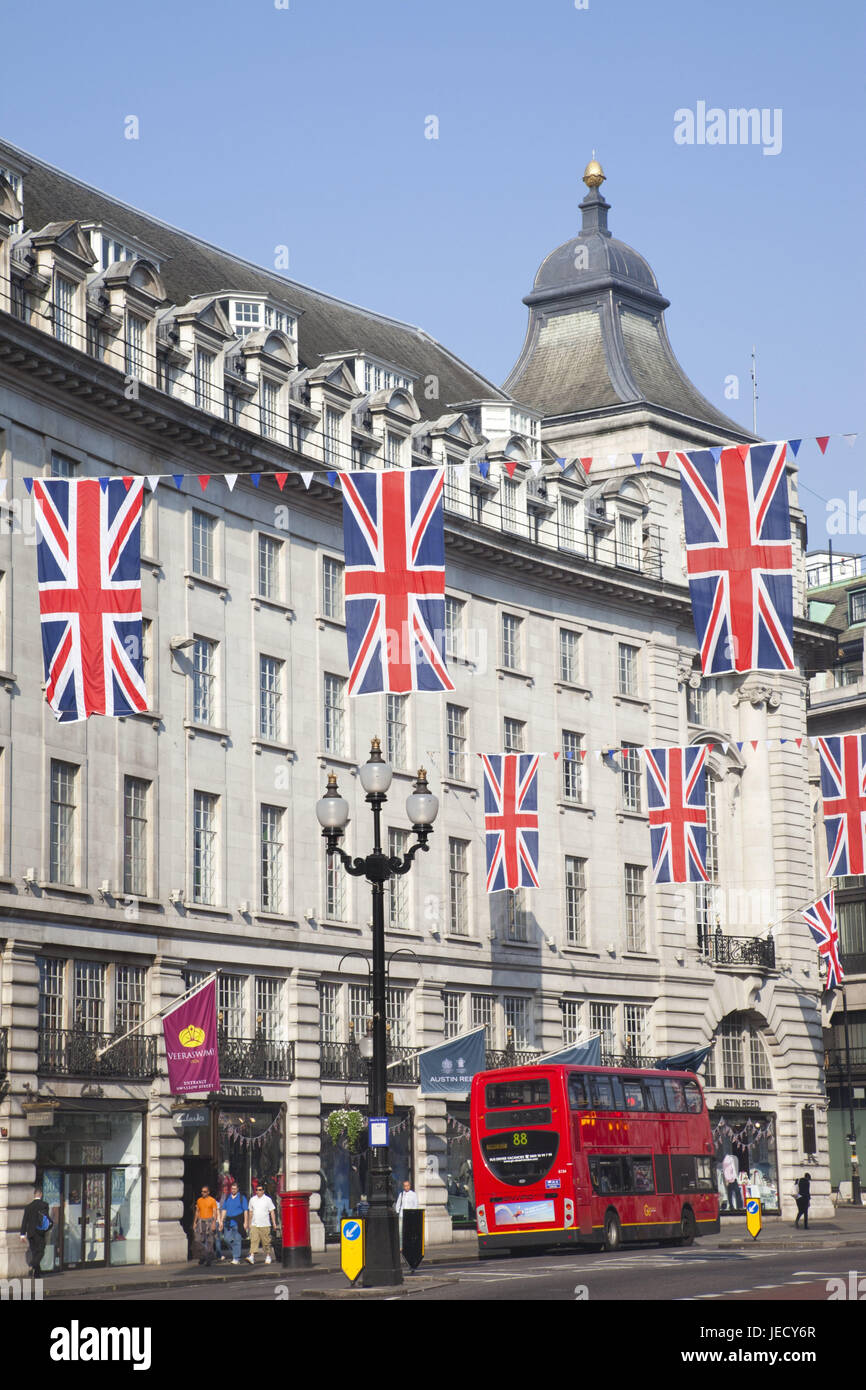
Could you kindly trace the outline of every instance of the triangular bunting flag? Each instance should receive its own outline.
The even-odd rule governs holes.
[[[183,475],[172,475],[175,485],[178,490],[181,490],[183,481]]]
[[[287,472],[275,473],[276,481],[281,491],[282,491],[288,476]]]
[[[722,752],[726,755],[728,750],[729,744],[725,742],[721,743]]]
[[[561,470],[565,469],[567,465],[567,461],[565,457],[555,459],[556,463],[560,466]]]
[[[766,746],[769,751],[772,748],[776,740],[766,740]]]
[[[608,454],[606,457],[607,465],[612,468],[617,464],[618,454]]]
[[[818,736],[809,736],[809,740],[813,748],[816,748],[818,740]]]
[[[708,753],[712,753],[715,747],[715,743],[711,742],[707,744]]]
[[[331,487],[335,487],[336,485],[338,475],[336,471],[332,470],[328,470],[327,475],[328,482]]]
[[[585,761],[587,754],[587,750],[581,750],[581,761]]]
[[[224,475],[224,480],[230,492],[234,490],[238,475],[236,474]]]
[[[788,446],[793,453],[796,460],[802,441],[801,439],[787,441]]]
[[[636,467],[640,467],[643,459],[643,454],[639,452],[633,452],[632,455]]]
[[[670,451],[661,451],[656,454],[662,467],[666,466],[666,461]]]
[[[579,458],[587,476],[589,474],[592,463],[592,456]]]
[[[147,479],[148,484],[151,490],[154,494],[161,480],[161,475],[150,475]]]
[[[198,475],[198,480],[203,492],[206,491],[208,484],[210,480],[210,475]]]
[[[488,460],[478,460],[478,467],[482,477],[486,479],[489,476],[490,464]]]
[[[596,749],[598,750],[593,750],[595,759],[598,760],[601,758],[601,750]]]
[[[534,475],[536,475],[540,472],[543,465],[542,460],[530,460],[530,467]]]
[[[254,472],[249,475],[253,483],[254,487],[258,488],[260,483],[261,476],[262,476],[260,472]]]
[[[848,445],[852,447],[856,441],[857,437],[858,437],[857,433],[847,433],[842,435]]]
[[[554,761],[558,759],[560,755],[560,751],[555,751],[553,754]],[[573,757],[573,754],[568,750],[565,755],[567,759]]]
[[[738,751],[742,752],[744,745],[743,741],[737,741],[736,744]]]
[[[517,466],[516,461],[510,460],[504,460],[503,465],[507,473],[509,478],[513,478],[516,467]]]
[[[795,740],[795,741],[798,748],[799,750],[802,746],[803,739],[800,737]]]
[[[301,475],[305,488],[309,490],[310,483],[313,477],[313,471],[302,471]]]
[[[824,455],[829,441],[829,436],[823,436],[815,438],[818,445],[823,456]]]
[[[753,749],[753,751],[757,751],[758,744],[758,740],[752,740],[751,745]]]

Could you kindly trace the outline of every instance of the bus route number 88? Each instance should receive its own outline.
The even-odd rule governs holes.
[[[513,1146],[523,1146],[527,1145],[528,1137],[526,1132],[513,1132]]]

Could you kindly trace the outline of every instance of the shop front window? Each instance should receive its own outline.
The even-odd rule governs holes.
[[[253,1181],[264,1186],[269,1195],[273,1197],[283,1184],[283,1116],[280,1107],[267,1107],[220,1111],[218,1117],[218,1154],[217,1197],[221,1199],[229,1190],[232,1181],[236,1181],[242,1193],[249,1197],[252,1191]]]
[[[760,1199],[763,1211],[778,1214],[780,1209],[775,1116],[757,1112],[745,1117],[741,1112],[716,1110],[711,1113],[712,1132],[715,1145],[717,1182],[721,1214],[744,1214],[746,1201],[750,1196]]]
[[[340,1220],[353,1216],[363,1215],[363,1200],[369,1197],[367,1178],[367,1130],[363,1130],[355,1152],[350,1151],[345,1133],[339,1137],[336,1145],[332,1142],[326,1126],[327,1115],[337,1106],[323,1108],[322,1117],[320,1209],[319,1214],[325,1229],[326,1242],[340,1241]],[[405,1180],[413,1181],[412,1161],[413,1110],[397,1108],[390,1119],[389,1157],[392,1174],[392,1196],[396,1197]],[[366,1116],[366,1107],[356,1107]]]
[[[143,1180],[143,1114],[139,1112],[56,1112],[50,1127],[41,1130],[37,1143],[37,1168],[54,1225],[43,1262],[46,1269],[104,1265],[118,1266],[142,1262]]]
[[[454,1229],[475,1228],[475,1197],[469,1123],[469,1104],[449,1103],[447,1107],[446,1130],[445,1179],[447,1190],[447,1207]]]

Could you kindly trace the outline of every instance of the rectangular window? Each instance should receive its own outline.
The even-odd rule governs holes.
[[[326,673],[324,677],[324,750],[339,757],[343,755],[345,748],[345,728],[344,705],[346,680],[338,676]]]
[[[215,541],[216,535],[216,519],[208,514],[193,508],[192,515],[192,569],[195,574],[204,578],[214,579],[216,571]]]
[[[404,930],[410,928],[409,889],[407,875],[396,875],[390,879],[386,887],[387,905],[387,924],[391,930]],[[407,830],[388,828],[388,852],[390,857],[402,860],[409,847],[409,834]]]
[[[39,962],[40,982],[39,1011],[39,1025],[40,1033],[61,1031],[64,1025],[64,993],[65,961],[53,958],[41,958]]]
[[[260,830],[261,842],[261,908],[262,912],[279,913],[283,911],[283,884],[284,828],[285,813],[282,807],[263,804],[261,808]]]
[[[97,963],[75,961],[74,966],[73,1025],[76,1030],[99,1035],[105,1031],[105,990],[106,968],[103,964]]]
[[[745,1090],[746,1083],[742,1028],[738,1020],[721,1025],[723,1085],[725,1089]]]
[[[446,1039],[460,1036],[462,1028],[462,995],[456,992],[444,991],[442,997],[443,1001],[444,1033]]]
[[[631,568],[639,568],[640,552],[637,543],[637,519],[620,514],[617,519],[617,561],[620,566]]]
[[[75,882],[78,826],[77,821],[77,766],[52,759],[50,769],[51,806],[50,811],[50,847],[49,878],[52,883],[71,884]]]
[[[261,305],[257,302],[247,302],[237,301],[234,306],[234,318],[236,323],[241,324],[248,324],[258,326],[260,322]]]
[[[255,978],[256,1036],[271,1041],[283,1039],[285,1034],[282,1005],[282,981],[276,978],[259,976]]]
[[[518,508],[518,499],[521,485],[512,479],[504,478],[501,481],[501,510],[503,530],[514,532],[520,530],[520,522]]]
[[[640,952],[646,950],[645,927],[645,869],[641,866],[625,864],[626,923],[627,931],[627,950]]]
[[[638,695],[638,661],[640,649],[630,644],[618,643],[618,691],[621,694],[634,696]]]
[[[123,1033],[143,1023],[145,1019],[146,989],[146,972],[143,967],[126,965],[117,965],[114,970],[115,984],[115,998],[114,1029],[116,1033]]]
[[[469,873],[468,862],[469,842],[451,837],[449,843],[449,931],[455,935],[468,935],[468,914],[469,900],[468,887]]]
[[[563,1046],[569,1046],[579,1041],[581,1034],[581,1005],[579,1000],[562,1000],[561,1004],[563,1024]]]
[[[522,753],[526,751],[525,744],[525,735],[526,725],[524,721],[506,717],[504,721],[504,752]]]
[[[559,539],[560,547],[569,550],[578,550],[578,506],[572,499],[561,498],[559,508]]]
[[[127,775],[124,779],[124,834],[123,893],[143,897],[147,896],[149,884],[148,825],[148,810],[151,785],[149,781]]]
[[[386,757],[394,768],[403,768],[407,766],[407,711],[408,697],[403,695],[395,695],[387,694],[386,699]]]
[[[502,613],[501,634],[502,665],[507,669],[520,670],[521,658],[521,630],[522,620],[514,614]]]
[[[126,371],[128,375],[139,379],[143,377],[145,370],[145,339],[147,324],[145,320],[133,314],[127,314],[126,362]]]
[[[78,465],[76,461],[54,451],[52,451],[50,469],[52,477],[59,478],[72,478],[77,474]]]
[[[559,636],[559,677],[562,682],[577,683],[579,676],[579,665],[580,633],[567,629],[560,629]]]
[[[195,356],[195,404],[198,409],[213,411],[214,405],[213,379],[215,355],[198,347]]]
[[[323,1043],[334,1043],[342,1041],[340,1034],[340,1001],[341,987],[335,983],[329,982],[321,982],[319,986],[320,1010],[320,1038]]]
[[[218,796],[196,791],[194,796],[193,857],[193,903],[211,904],[216,901],[217,844],[217,830]]]
[[[390,1046],[396,1048],[408,1047],[410,1043],[411,1011],[411,990],[396,988],[387,988],[386,993],[386,1022],[388,1029]]]
[[[202,724],[210,724],[214,723],[216,673],[216,661],[217,643],[197,636],[193,644],[193,721]]]
[[[54,299],[54,328],[56,338],[61,342],[72,345],[75,341],[74,308],[76,284],[58,273],[55,276]]]
[[[569,945],[586,946],[586,860],[575,856],[565,856],[565,886],[567,941]]]
[[[278,420],[279,388],[278,384],[264,377],[260,381],[260,426],[262,435],[269,438],[275,438],[277,434]]]
[[[613,1057],[616,1051],[615,1014],[615,1004],[593,1001],[590,1005],[590,1014],[589,1029],[591,1035],[601,1033],[602,1060]]]
[[[866,589],[861,589],[853,591],[849,595],[849,625],[862,622],[866,622]]]
[[[339,922],[345,920],[346,904],[346,876],[342,865],[336,856],[328,855],[326,861],[326,896],[325,915],[327,920]]]
[[[494,999],[492,995],[472,994],[470,997],[471,1017],[470,1029],[485,1028],[485,1048],[491,1048],[494,1044]]]
[[[641,756],[638,746],[627,744],[623,744],[621,751],[622,804],[624,810],[637,813],[642,812],[642,779]]]
[[[459,485],[460,477],[458,470],[459,460],[448,457],[446,461],[445,471],[444,502],[445,507],[450,510],[460,510],[460,489]]]
[[[451,596],[445,595],[445,654],[447,658],[462,658],[465,654],[465,649],[463,629],[464,602]]]
[[[701,726],[706,726],[708,722],[708,687],[702,679],[698,685],[692,686],[690,682],[686,684],[687,722]]]
[[[368,1021],[372,1023],[372,1001],[369,986],[349,985],[349,1027],[350,1035],[357,1042],[368,1033]]]
[[[563,799],[570,802],[583,803],[583,735],[574,731],[562,730],[562,753]]]
[[[322,606],[323,616],[333,621],[343,622],[345,617],[344,608],[344,563],[324,555],[322,573]]]
[[[506,939],[512,941],[528,941],[528,915],[525,908],[525,894],[522,888],[505,891],[505,923]]]
[[[626,1004],[624,1008],[624,1043],[626,1053],[637,1058],[645,1058],[649,1052],[649,1007],[644,1005]]]
[[[524,997],[504,996],[503,1003],[506,1031],[506,1041],[511,1042],[517,1050],[532,1047],[530,1012],[531,1001]]]
[[[751,1090],[772,1090],[772,1083],[766,1051],[761,1040],[755,1031],[750,1030],[750,1039]]]
[[[273,537],[259,532],[258,539],[258,564],[257,571],[258,593],[261,597],[277,600],[281,597],[280,566],[282,543]]]
[[[281,740],[283,735],[283,698],[284,662],[274,657],[261,655],[260,660],[259,705],[259,732],[261,737],[275,742]]]
[[[403,441],[401,437],[387,430],[386,435],[386,463],[389,468],[395,468],[400,467],[402,463]]]
[[[447,776],[456,780],[466,781],[467,709],[451,704],[447,704]]]
[[[342,429],[342,416],[341,412],[327,405],[325,411],[324,461],[331,468],[339,468],[343,466],[341,433]]]
[[[217,1007],[219,1031],[231,1040],[239,1040],[245,1036],[245,1017],[244,996],[245,976],[220,973],[218,977]]]

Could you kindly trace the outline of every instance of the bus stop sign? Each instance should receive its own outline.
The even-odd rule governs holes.
[[[746,1202],[746,1213],[747,1229],[752,1238],[756,1240],[762,1228],[761,1205],[760,1200],[755,1198],[749,1198]]]
[[[364,1268],[364,1221],[355,1219],[342,1219],[341,1224],[341,1269],[346,1276],[353,1284],[357,1279]]]

